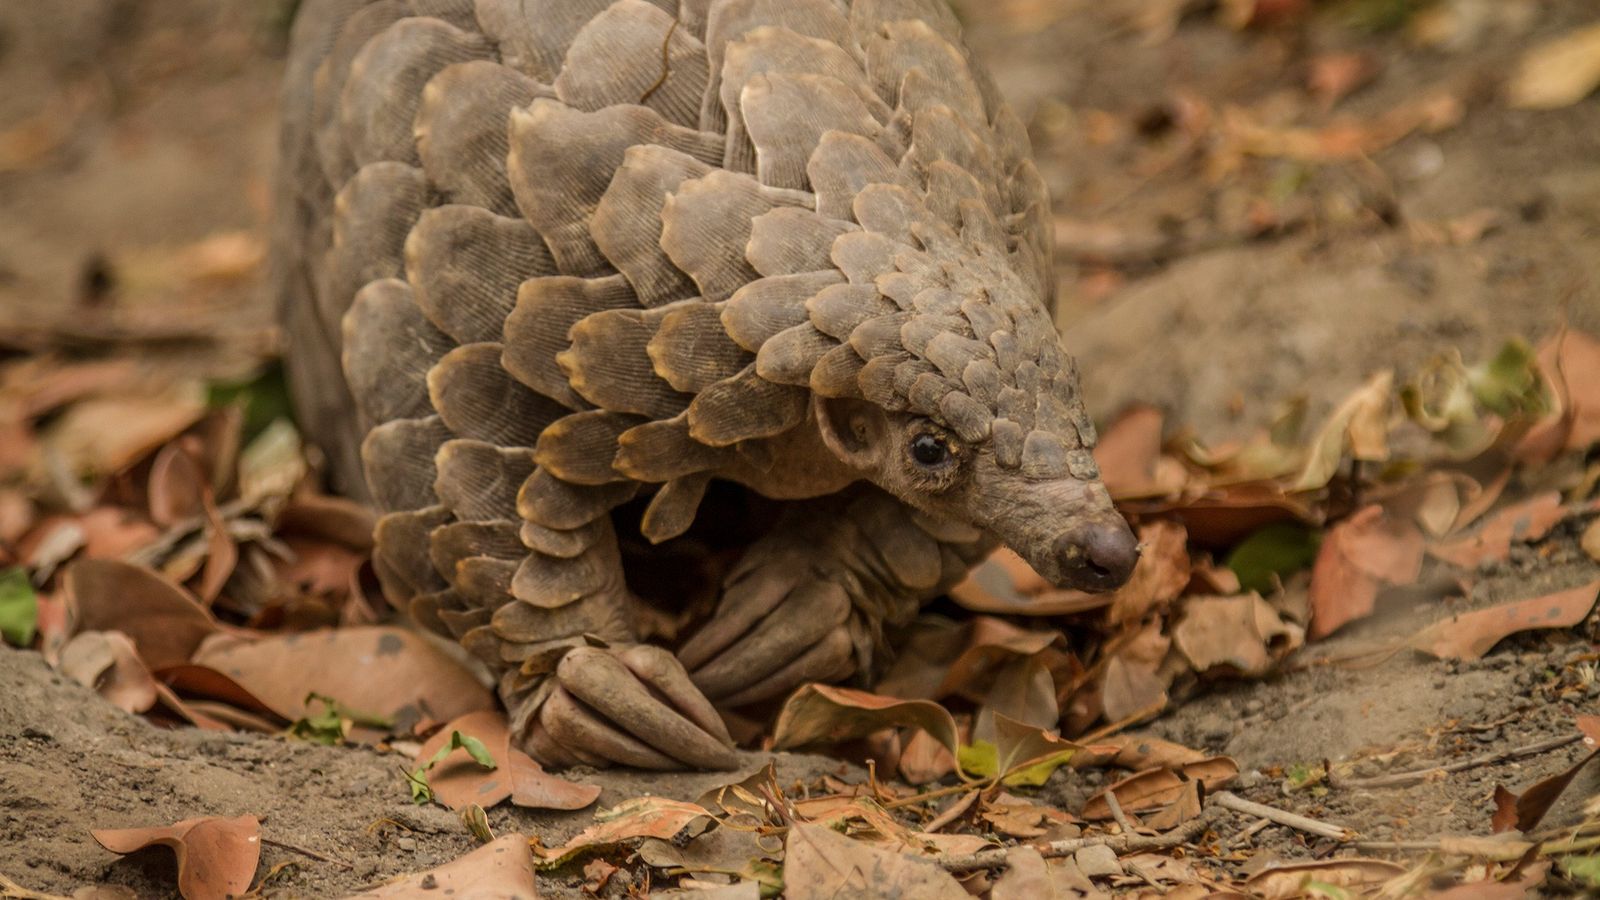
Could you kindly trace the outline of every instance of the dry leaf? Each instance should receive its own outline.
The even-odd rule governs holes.
[[[145,664],[154,672],[188,662],[201,641],[219,629],[215,619],[190,594],[145,567],[109,560],[82,560],[71,565],[65,572],[65,590],[77,631],[122,631],[134,641]]]
[[[1034,900],[1056,896],[1048,865],[1037,849],[1021,845],[1006,851],[1007,868],[991,889],[990,900]]]
[[[140,657],[132,639],[120,632],[87,631],[74,635],[61,650],[58,668],[65,675],[77,682],[96,691],[109,702],[128,713],[141,713],[150,709],[158,699],[156,682]]]
[[[968,900],[969,896],[956,879],[935,863],[896,852],[881,850],[818,825],[800,823],[791,828],[786,842],[784,871],[784,896],[790,900],[836,900],[841,897],[884,897],[891,886],[898,896],[932,900]]]
[[[1600,24],[1572,31],[1561,37],[1533,48],[1525,54],[1507,86],[1507,100],[1513,107],[1532,109],[1555,109],[1577,103],[1600,86]]]
[[[147,481],[150,517],[157,525],[170,526],[179,521],[201,514],[206,479],[197,461],[181,440],[167,444],[155,455]]]
[[[1101,681],[1102,707],[1107,720],[1116,722],[1138,713],[1158,711],[1167,702],[1167,689],[1172,678],[1162,671],[1162,664],[1171,646],[1170,638],[1163,633],[1160,621],[1153,621],[1142,630],[1138,636],[1124,644],[1111,654]]]
[[[1255,676],[1265,674],[1285,655],[1300,646],[1304,639],[1303,630],[1293,623],[1283,621],[1279,614],[1257,594],[1253,592],[1246,595],[1226,597],[1188,597],[1183,604],[1182,616],[1172,627],[1173,646],[1184,656],[1195,671],[1203,673],[1221,665],[1241,674]]]
[[[455,749],[427,771],[427,779],[436,799],[452,811],[474,805],[488,809],[508,799],[518,806],[568,810],[579,809],[592,804],[601,792],[600,786],[566,781],[544,771],[538,763],[521,751],[512,747],[504,713],[496,709],[473,712],[456,718],[441,728],[423,744],[416,757],[419,763],[431,762],[456,732],[478,739],[489,752],[496,766],[493,770],[479,765],[464,748]]]
[[[1107,490],[1114,499],[1171,495],[1182,490],[1187,480],[1187,475],[1181,463],[1161,454],[1163,415],[1157,408],[1146,405],[1137,405],[1128,409],[1103,430],[1093,452]]]
[[[1498,833],[1514,827],[1526,833],[1536,827],[1579,772],[1600,754],[1600,716],[1577,716],[1577,726],[1584,736],[1584,743],[1591,751],[1565,771],[1541,780],[1518,795],[1497,784],[1494,796],[1496,810],[1492,820],[1493,830]]]
[[[1600,518],[1596,518],[1584,531],[1580,540],[1580,546],[1591,559],[1600,562]]]
[[[660,797],[646,797],[632,799],[595,814],[596,824],[589,827],[558,848],[542,848],[538,851],[544,859],[540,866],[554,866],[581,852],[604,847],[639,838],[654,838],[670,840],[697,818],[711,816],[705,808],[697,804]]]
[[[1517,445],[1514,454],[1521,461],[1532,463],[1547,462],[1563,451],[1579,450],[1600,442],[1600,340],[1584,333],[1564,329],[1542,342],[1537,351],[1538,368],[1561,406],[1559,413],[1534,426]]]
[[[1535,598],[1516,601],[1464,614],[1432,624],[1415,635],[1408,643],[1412,648],[1442,659],[1477,660],[1505,637],[1524,630],[1572,627],[1583,621],[1594,606],[1600,591],[1600,579],[1581,586]]]
[[[207,410],[204,386],[197,381],[180,384],[160,393],[120,396],[97,397],[81,401],[69,407],[46,429],[42,441],[47,452],[59,454],[71,473],[105,475],[121,471],[167,442],[200,420]]]
[[[1114,792],[1120,805],[1125,811],[1136,812],[1159,808],[1180,800],[1189,782],[1200,781],[1209,793],[1232,782],[1239,772],[1238,764],[1229,757],[1216,756],[1186,764],[1175,770],[1169,768],[1151,769],[1136,773],[1120,780],[1093,795],[1084,806],[1081,815],[1085,820],[1100,821],[1111,819],[1110,807],[1103,796],[1108,792]]]
[[[1325,486],[1336,472],[1346,453],[1359,461],[1384,461],[1390,456],[1387,444],[1388,422],[1394,391],[1393,373],[1385,371],[1375,375],[1342,402],[1331,414],[1309,444],[1306,463],[1293,484],[1293,490],[1312,490]]]
[[[1440,542],[1428,547],[1429,554],[1458,566],[1470,569],[1488,561],[1502,561],[1509,557],[1511,543],[1536,541],[1542,538],[1570,512],[1562,504],[1559,492],[1549,491],[1506,507],[1488,518],[1473,532],[1451,540]]]
[[[249,888],[260,857],[260,823],[255,816],[246,815],[234,818],[204,817],[184,820],[170,826],[123,829],[98,829],[91,832],[94,839],[111,852],[124,855],[152,846],[166,846],[173,850],[177,859],[178,890],[185,900],[225,900],[243,895]]]
[[[832,744],[864,736],[891,727],[922,728],[954,754],[959,746],[956,724],[948,711],[937,703],[921,700],[902,700],[857,690],[812,683],[802,686],[785,702],[774,728],[773,747],[779,750],[822,744]]]
[[[507,834],[449,863],[426,872],[412,875],[352,896],[347,900],[397,900],[401,898],[448,897],[516,898],[520,900],[531,900],[538,897],[528,837],[520,834]]]
[[[1244,884],[1256,895],[1267,900],[1286,900],[1303,896],[1310,881],[1342,888],[1360,888],[1378,885],[1406,872],[1404,867],[1394,863],[1380,860],[1346,858],[1334,860],[1276,865],[1262,870],[1249,877]]]
[[[470,712],[493,708],[494,698],[469,671],[422,636],[404,628],[371,626],[266,637],[255,641],[231,639],[209,641],[194,654],[193,663],[221,672],[285,719],[296,720],[309,712],[307,697],[312,693],[332,698],[346,708],[362,713],[413,721],[421,717],[445,722]]]
[[[1366,617],[1372,613],[1378,593],[1384,586],[1412,584],[1421,572],[1424,544],[1421,533],[1409,520],[1388,515],[1381,506],[1374,504],[1363,509],[1331,528],[1324,539],[1313,567],[1309,592],[1312,610],[1309,632],[1313,639],[1324,637],[1351,621]]]

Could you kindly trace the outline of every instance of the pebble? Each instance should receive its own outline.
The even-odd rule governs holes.
[[[406,852],[411,852],[415,851],[417,844],[416,839],[409,837],[401,837],[394,840],[397,848]]]

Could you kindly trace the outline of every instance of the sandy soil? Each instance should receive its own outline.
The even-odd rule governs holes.
[[[1234,33],[1201,14],[1184,19],[1169,40],[1153,42],[1131,24],[1132,1],[963,2],[972,42],[1032,127],[1060,223],[1061,321],[1102,418],[1134,400],[1158,403],[1208,436],[1234,435],[1270,419],[1283,399],[1303,395],[1322,410],[1380,367],[1411,371],[1447,347],[1478,358],[1515,333],[1536,338],[1563,320],[1600,333],[1600,102],[1542,114],[1508,109],[1497,95],[1498,78],[1525,48],[1597,16],[1585,2],[1542,4],[1524,27],[1487,28],[1459,52],[1414,48],[1400,32],[1367,32],[1323,22],[1290,31]],[[232,0],[62,0],[0,5],[0,324],[40,326],[139,301],[135,261],[228,230],[262,233],[273,150],[282,4]],[[171,884],[171,861],[157,853],[120,861],[89,840],[88,829],[251,811],[266,818],[265,866],[294,860],[273,886],[292,895],[328,896],[452,859],[472,844],[454,815],[408,803],[392,756],[255,737],[154,730],[52,674],[34,654],[0,650],[0,872],[36,889],[64,893],[90,881],[123,884],[157,897]],[[1518,789],[1571,763],[1576,745],[1399,789],[1282,789],[1287,767],[1357,760],[1356,774],[1416,768],[1522,746],[1569,731],[1573,712],[1600,708],[1600,682],[1582,683],[1579,663],[1593,658],[1594,630],[1517,637],[1477,664],[1438,664],[1402,652],[1365,667],[1334,663],[1446,613],[1436,598],[1421,595],[1302,653],[1293,670],[1258,684],[1196,685],[1151,731],[1236,756],[1246,772],[1239,792],[1354,827],[1375,840],[1485,832],[1495,783]],[[1437,89],[1464,104],[1462,124],[1435,134],[1412,134],[1358,164],[1318,168],[1260,161],[1219,189],[1187,162],[1151,167],[1152,155],[1179,140],[1169,121],[1177,104],[1197,97],[1215,110],[1302,97],[1309,59],[1350,49],[1370,56],[1379,74],[1338,109],[1366,119]],[[1597,576],[1567,529],[1489,573],[1459,609],[1581,583]],[[1244,200],[1275,179],[1296,182],[1311,212],[1260,235],[1242,227]],[[651,791],[689,798],[726,777],[604,775],[602,805]],[[589,817],[493,811],[493,826],[559,840]],[[1276,826],[1253,838],[1272,855],[1303,857],[1321,849]],[[1495,226],[1473,241],[1437,240],[1439,229],[1486,209]],[[1099,779],[1065,772],[1044,789],[1073,807]],[[271,315],[248,283],[232,294],[238,320],[265,324]],[[784,758],[786,778],[841,770],[833,760]],[[569,878],[543,884],[553,895],[576,892]],[[1226,822],[1224,840],[1250,823]]]

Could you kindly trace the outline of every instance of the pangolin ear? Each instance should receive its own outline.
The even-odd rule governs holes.
[[[826,446],[847,465],[860,470],[874,470],[878,467],[890,430],[890,424],[882,408],[870,402],[852,398],[829,398],[814,394],[812,399],[813,411],[822,438]]]

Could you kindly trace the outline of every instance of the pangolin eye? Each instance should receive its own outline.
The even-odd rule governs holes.
[[[919,464],[926,467],[936,467],[941,466],[948,462],[952,457],[950,449],[945,441],[931,434],[922,434],[913,439],[910,446],[911,457]]]

